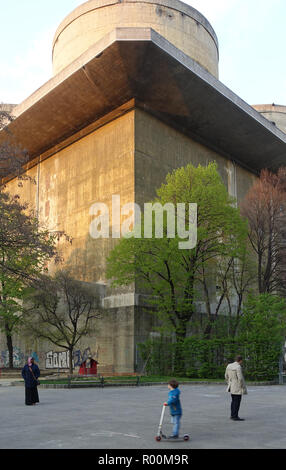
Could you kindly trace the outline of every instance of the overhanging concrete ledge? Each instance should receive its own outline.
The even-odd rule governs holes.
[[[69,66],[49,81],[15,109],[16,119],[8,126],[17,142],[29,152],[31,159],[35,158],[86,126],[130,100],[135,98],[135,103],[149,112],[200,142],[255,172],[267,167],[274,170],[286,163],[286,135],[193,60],[150,28],[117,28],[83,54]],[[0,133],[0,144],[8,137],[3,129]]]

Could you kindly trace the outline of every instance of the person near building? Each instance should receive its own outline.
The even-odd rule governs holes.
[[[237,356],[235,362],[227,365],[225,373],[225,378],[228,384],[227,391],[231,393],[231,415],[230,419],[237,421],[243,421],[245,420],[239,417],[239,412],[242,396],[247,394],[247,389],[244,378],[241,365],[242,365],[243,360],[242,356]]]
[[[39,403],[38,384],[38,379],[40,376],[40,370],[38,366],[34,362],[34,358],[29,356],[27,363],[22,370],[22,376],[25,382],[25,403],[27,406],[36,405],[36,403]]]
[[[169,406],[173,425],[173,430],[172,435],[168,437],[174,439],[179,438],[180,422],[182,415],[182,409],[180,401],[180,396],[179,383],[173,379],[169,381],[168,387],[169,391],[168,397],[168,401],[164,403],[164,406]]]

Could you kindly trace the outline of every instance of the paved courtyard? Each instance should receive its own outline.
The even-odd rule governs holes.
[[[249,387],[247,396],[243,397],[240,416],[246,419],[245,423],[230,421],[230,397],[224,385],[181,385],[183,410],[182,433],[189,433],[192,439],[188,442],[165,442],[157,443],[154,438],[157,432],[161,411],[161,406],[167,396],[168,390],[166,386],[132,387],[74,389],[39,389],[40,405],[28,408],[24,404],[24,386],[0,386],[0,449],[169,449],[286,449],[286,386],[269,386]],[[170,432],[171,428],[168,409],[165,421],[165,431]]]

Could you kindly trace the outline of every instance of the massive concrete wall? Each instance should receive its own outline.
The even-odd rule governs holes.
[[[21,188],[15,179],[8,184],[8,190],[18,194],[38,212],[41,223],[51,230],[63,230],[74,239],[71,245],[63,239],[60,241],[59,248],[66,263],[74,267],[75,276],[85,281],[101,283],[105,297],[104,301],[105,311],[94,336],[83,339],[78,348],[83,358],[85,351],[98,352],[99,370],[113,372],[133,372],[136,359],[136,344],[148,338],[155,319],[147,314],[138,303],[138,297],[132,285],[127,289],[111,290],[105,283],[106,258],[116,241],[111,239],[93,240],[89,234],[89,227],[93,217],[89,213],[91,205],[97,202],[103,202],[111,209],[112,195],[121,195],[121,205],[134,201],[140,204],[151,200],[169,172],[190,162],[196,165],[216,160],[223,180],[230,192],[241,200],[255,179],[253,175],[203,145],[198,143],[143,111],[139,109],[135,109],[118,118],[111,121],[82,138],[71,143],[48,158],[37,164],[27,172],[35,182],[24,182]],[[57,354],[57,349],[51,345],[31,342],[29,338],[17,337],[15,345],[26,355],[36,350],[41,358],[41,365],[51,357],[51,352]],[[2,351],[6,350],[3,335],[0,341]]]
[[[133,373],[135,356],[134,349],[134,306],[117,308],[105,311],[101,321],[96,326],[96,332],[82,339],[80,343],[76,347],[74,351],[74,367],[77,372],[82,362],[90,355],[99,362],[98,367],[98,372],[103,374],[116,373]],[[33,339],[28,336],[24,336],[21,332],[13,336],[14,354],[14,367],[23,367],[28,356],[34,356],[41,369],[66,371],[69,366],[69,357],[68,352],[46,341]],[[9,359],[5,336],[0,331],[0,368],[9,366]]]
[[[231,161],[203,145],[194,141],[182,133],[165,124],[154,117],[141,110],[136,109],[135,132],[135,185],[136,201],[140,204],[152,198],[156,195],[156,188],[160,187],[167,174],[173,170],[191,163],[195,166],[199,164],[205,165],[212,161],[216,161],[218,165],[218,170],[230,194],[237,198],[239,203],[256,179],[255,175],[235,164]]]
[[[59,244],[65,261],[78,265],[78,275],[82,280],[91,282],[100,281],[105,271],[105,257],[113,243],[112,239],[99,242],[90,238],[89,233],[90,223],[94,217],[90,215],[90,209],[93,204],[99,202],[105,203],[111,212],[112,195],[120,195],[123,204],[134,200],[134,111],[108,123],[81,139],[55,153],[49,158],[42,161],[27,172],[34,179],[34,183],[25,182],[20,189],[16,180],[11,181],[8,185],[8,190],[19,194],[23,200],[28,201],[38,214],[41,224],[51,231],[63,231],[74,240],[71,246],[63,240]]]
[[[24,182],[20,188],[16,179],[9,182],[7,188],[9,192],[19,194],[22,200],[30,203],[31,207],[37,211],[42,225],[53,231],[63,231],[73,239],[72,245],[62,239],[58,245],[66,264],[73,266],[76,278],[91,282],[104,282],[106,258],[114,243],[113,239],[93,240],[89,235],[89,229],[93,216],[89,213],[91,205],[97,202],[103,202],[111,209],[112,194],[120,195],[122,204],[134,201],[134,112],[130,112],[98,129],[90,134],[57,152],[28,171],[33,180]],[[134,329],[133,324],[133,304],[129,308],[125,301],[126,308],[107,309],[95,337],[84,340],[79,347],[82,352],[89,347],[93,353],[98,346],[101,371],[132,372],[134,367],[133,358]],[[28,354],[37,348],[41,353],[41,363],[45,353],[57,348],[53,346],[41,345],[36,346],[27,338],[18,338],[16,345],[24,354]],[[5,351],[5,340],[2,334],[0,351]]]

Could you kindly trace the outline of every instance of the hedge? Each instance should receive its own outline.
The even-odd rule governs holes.
[[[279,361],[281,353],[281,341],[271,342],[254,337],[246,339],[242,338],[203,339],[193,336],[188,338],[182,343],[173,343],[170,339],[166,338],[157,339],[148,341],[139,345],[139,352],[145,364],[145,371],[151,375],[170,375],[175,374],[192,378],[219,379],[223,379],[227,364],[235,361],[235,356],[239,354],[243,356],[244,360],[243,365],[244,373],[246,380],[272,380],[277,379],[279,370]],[[183,359],[179,365],[176,361],[178,351],[179,349]]]

